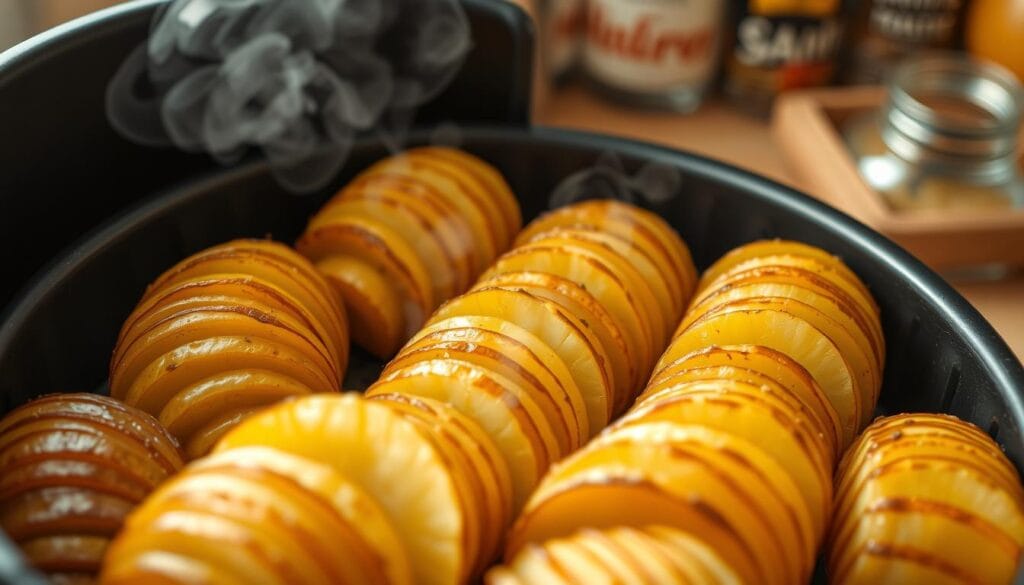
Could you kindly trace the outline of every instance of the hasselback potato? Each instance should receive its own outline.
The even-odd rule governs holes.
[[[350,317],[355,342],[380,358],[388,358],[423,324],[425,318],[442,302],[466,290],[484,268],[509,247],[522,222],[518,202],[499,172],[483,161],[458,149],[439,147],[416,148],[378,162],[357,176],[315,215],[296,245],[298,250],[312,260],[340,294]]]
[[[1013,580],[1024,543],[1024,494],[1018,473],[994,441],[979,428],[946,414],[903,414],[880,418],[867,428],[843,458],[836,479],[837,498],[827,553],[829,580],[835,584],[958,583],[1008,584]]]
[[[91,394],[62,394],[43,397],[17,408],[0,420],[0,529],[19,546],[31,564],[47,574],[54,582],[89,583],[95,578],[108,545],[128,514],[155,488],[184,465],[176,441],[149,415],[105,397]]]
[[[338,390],[347,366],[349,345],[346,317],[333,291],[307,260],[284,245],[264,240],[237,240],[210,248],[189,257],[167,271],[152,284],[122,327],[110,366],[110,395],[157,417],[180,441],[191,459],[209,452],[218,438],[253,411],[287,397]]]

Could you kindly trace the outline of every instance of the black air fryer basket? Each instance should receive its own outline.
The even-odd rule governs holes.
[[[0,415],[42,393],[105,390],[106,366],[119,328],[149,281],[180,259],[212,244],[247,235],[293,241],[313,211],[343,182],[388,151],[373,139],[362,140],[333,186],[309,197],[289,194],[277,186],[264,162],[254,159],[226,169],[207,157],[134,145],[115,134],[104,117],[104,86],[131,49],[145,38],[150,18],[162,0],[145,0],[131,3],[70,23],[0,54],[0,306],[8,304],[0,320]],[[797,192],[757,176],[694,155],[622,139],[528,126],[532,26],[521,10],[498,0],[464,0],[473,30],[474,48],[456,81],[417,118],[424,127],[451,119],[462,127],[463,147],[498,166],[518,195],[527,221],[547,207],[548,195],[563,177],[590,166],[605,152],[617,153],[630,171],[651,160],[672,165],[683,174],[683,188],[678,198],[653,208],[680,230],[701,269],[738,244],[766,237],[792,238],[820,246],[842,257],[867,284],[881,308],[888,352],[880,410],[949,412],[981,426],[1001,444],[1018,469],[1024,469],[1024,368],[990,324],[943,280],[890,241],[848,217]],[[25,582],[18,552],[0,536],[0,581]],[[365,360],[352,371],[371,376],[377,364]],[[412,133],[411,145],[427,141],[426,131]],[[348,389],[363,381],[350,377]]]

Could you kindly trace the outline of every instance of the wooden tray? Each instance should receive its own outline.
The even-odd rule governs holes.
[[[777,101],[772,120],[774,138],[802,188],[891,238],[934,268],[942,270],[989,265],[1024,266],[1024,210],[980,210],[970,212],[934,210],[896,211],[889,207],[876,192],[863,181],[838,131],[838,127],[851,116],[878,108],[885,100],[885,89],[880,87],[855,87],[814,90],[786,94]]]

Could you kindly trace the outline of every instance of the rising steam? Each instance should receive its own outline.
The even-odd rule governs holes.
[[[401,142],[417,107],[439,94],[458,72],[471,46],[469,24],[458,0],[173,0],[155,15],[148,40],[129,55],[107,88],[107,111],[110,122],[126,138],[150,146],[174,145],[189,152],[207,152],[224,164],[236,162],[253,146],[264,153],[281,185],[296,192],[315,190],[332,179],[346,159],[358,132],[376,131],[394,145]]]
[[[682,186],[682,175],[675,167],[657,162],[648,162],[632,176],[627,172],[620,158],[612,152],[605,152],[598,159],[593,166],[568,176],[552,192],[548,202],[552,209],[588,199],[615,199],[629,203],[639,203],[658,204],[672,200],[677,196]]]

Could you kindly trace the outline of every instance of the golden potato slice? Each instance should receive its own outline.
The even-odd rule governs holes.
[[[643,530],[652,537],[653,544],[665,549],[669,557],[691,582],[712,583],[723,585],[736,585],[742,582],[731,567],[727,566],[717,554],[699,539],[684,531],[666,526],[648,526]]]
[[[389,279],[373,266],[353,256],[328,256],[315,264],[334,287],[347,309],[354,342],[378,358],[385,359],[391,357],[402,343],[408,329],[402,299]]]
[[[230,410],[254,409],[271,405],[290,397],[311,394],[313,390],[293,378],[268,370],[249,369],[217,373],[185,387],[166,403],[159,413],[159,420],[185,447],[190,459],[205,455],[205,451],[200,451],[191,445],[194,436],[213,419]]]
[[[517,288],[556,303],[575,316],[594,332],[609,358],[613,371],[615,383],[615,394],[613,402],[613,414],[618,414],[629,404],[639,385],[641,373],[637,367],[634,351],[608,311],[583,287],[569,280],[552,274],[533,272],[509,272],[479,282],[478,287]]]
[[[469,578],[478,578],[498,553],[501,539],[511,520],[512,514],[511,481],[509,471],[496,446],[476,423],[448,404],[434,400],[398,394],[381,394],[371,398],[382,400],[420,426],[443,447],[453,465],[458,466],[473,495],[464,501],[475,502],[476,509],[474,513],[479,520],[473,528],[481,532],[475,540],[467,534],[467,549],[477,548],[476,552],[469,553],[479,559]]]
[[[858,289],[865,299],[873,302],[870,293],[857,275],[845,265],[841,259],[820,248],[811,245],[793,241],[776,239],[752,242],[738,247],[723,256],[704,272],[697,287],[698,292],[704,289],[724,274],[741,266],[748,261],[788,256],[809,259],[825,265],[842,279]],[[878,313],[876,305],[874,313]]]
[[[813,261],[796,257],[781,257],[787,265],[776,265],[758,266],[738,271],[731,271],[693,298],[691,306],[695,306],[708,296],[731,284],[762,282],[800,286],[830,297],[857,322],[858,326],[867,334],[880,370],[884,366],[885,350],[885,343],[878,314],[873,305],[843,279],[830,278],[824,266]]]
[[[120,387],[125,383],[132,383],[140,368],[150,363],[154,357],[184,343],[218,335],[260,336],[308,354],[338,385],[343,374],[329,348],[302,322],[251,299],[235,299],[225,303],[209,304],[205,298],[195,297],[160,306],[138,320],[115,351],[112,372],[112,385]]]
[[[296,243],[296,249],[315,263],[337,256],[350,256],[369,264],[391,279],[390,286],[396,287],[403,301],[402,306],[406,337],[422,325],[423,319],[435,306],[428,269],[418,258],[415,251],[392,229],[379,221],[343,215],[333,217],[326,223],[307,230]],[[345,273],[331,273],[332,279],[345,280]]]
[[[524,544],[567,535],[580,525],[602,528],[623,524],[642,525],[657,523],[680,527],[698,535],[742,575],[757,576],[758,582],[794,582],[810,572],[810,567],[801,566],[800,553],[793,545],[797,535],[787,532],[785,505],[776,493],[759,491],[756,498],[745,490],[761,483],[753,478],[759,471],[781,479],[785,473],[754,445],[713,429],[664,423],[652,423],[620,428],[604,434],[588,446],[554,467],[538,488],[511,532],[507,554],[514,555]]]
[[[595,434],[604,428],[610,418],[613,392],[609,359],[600,344],[577,318],[550,301],[544,300],[524,291],[494,288],[476,290],[456,298],[442,306],[430,319],[428,325],[453,317],[491,317],[515,323],[541,340],[559,356],[571,373],[585,401],[591,434]]]
[[[408,346],[428,340],[458,341],[483,344],[494,343],[493,336],[497,336],[502,339],[501,343],[520,346],[529,352],[555,380],[555,386],[550,389],[558,402],[564,402],[571,410],[579,436],[576,442],[581,445],[590,437],[590,426],[585,401],[568,368],[559,356],[546,344],[530,332],[511,322],[491,317],[471,316],[443,319],[425,327],[410,340]]]
[[[182,550],[173,535],[174,516],[197,514],[229,521],[234,530],[260,557],[273,565],[275,576],[287,582],[331,582],[350,583],[371,582],[412,584],[411,569],[397,534],[373,499],[328,466],[268,448],[245,447],[203,459],[158,491],[130,520],[125,534],[115,543],[103,575],[133,572],[171,576],[182,569],[181,563],[166,565],[145,560],[159,554],[174,554],[191,564],[204,564],[221,568],[236,576],[246,575],[247,569],[229,561],[230,555],[209,554],[192,546]],[[218,548],[206,533],[190,535],[208,547]],[[143,547],[134,541],[139,533],[151,535]]]
[[[575,427],[575,418],[567,401],[559,399],[557,395],[558,382],[530,352],[520,345],[501,342],[501,337],[489,339],[489,344],[460,341],[433,341],[422,339],[408,346],[386,367],[385,372],[428,360],[451,358],[469,362],[504,376],[526,391],[543,413],[558,442],[561,457],[580,447],[580,430]]]
[[[503,211],[497,198],[490,191],[489,186],[481,177],[460,161],[454,161],[423,149],[412,149],[384,160],[371,167],[368,173],[380,169],[386,171],[413,175],[425,182],[429,182],[468,200],[479,209],[486,218],[491,230],[488,234],[497,251],[508,249],[514,235],[510,220]]]
[[[783,493],[790,513],[788,519],[805,554],[805,563],[813,565],[817,547],[824,535],[832,504],[831,460],[822,460],[822,449],[815,447],[813,434],[803,426],[798,414],[781,401],[776,401],[762,393],[758,387],[735,381],[719,380],[682,383],[673,387],[673,392],[637,407],[615,423],[613,428],[655,422],[697,425],[721,431],[755,444],[784,470],[787,477],[776,489]]]
[[[481,272],[506,247],[499,234],[502,227],[494,225],[495,218],[486,209],[487,204],[474,199],[475,193],[471,190],[459,185],[451,176],[419,165],[412,165],[404,158],[397,162],[389,160],[382,161],[372,166],[357,177],[356,182],[385,178],[417,185],[416,190],[424,190],[445,200],[459,211],[459,215],[467,219],[473,234],[473,245],[478,252],[476,271]],[[503,225],[505,220],[499,218]]]
[[[250,417],[221,440],[216,449],[217,453],[244,446],[266,446],[330,465],[346,478],[373,496],[398,534],[410,559],[416,583],[459,583],[478,559],[466,557],[464,543],[469,518],[464,516],[452,472],[430,440],[413,424],[383,403],[365,400],[355,394],[313,396],[287,402]]]
[[[777,282],[770,278],[754,278],[750,279],[730,279],[720,288],[710,291],[703,301],[692,306],[683,322],[692,322],[692,316],[718,304],[749,298],[789,298],[809,305],[836,321],[853,337],[863,353],[871,358],[875,377],[879,379],[884,363],[883,351],[876,344],[870,326],[861,319],[852,304],[846,303],[830,291],[802,282]]]
[[[825,393],[838,415],[842,424],[844,448],[855,438],[861,419],[861,402],[853,370],[835,342],[823,332],[805,320],[786,311],[780,302],[755,305],[726,305],[717,308],[692,324],[675,339],[655,369],[660,369],[666,364],[694,351],[717,345],[747,344],[768,347],[787,355],[809,371]]]
[[[671,328],[669,317],[661,314],[660,305],[651,287],[644,279],[638,270],[610,247],[590,241],[584,236],[577,236],[577,233],[560,230],[532,243],[517,249],[522,252],[557,249],[585,256],[593,262],[599,262],[623,284],[632,303],[647,323],[651,334],[652,346],[656,348],[662,348],[667,340],[667,335]]]
[[[259,363],[262,358],[266,368],[284,373],[294,371],[294,362],[274,364],[278,354],[302,357],[301,361],[312,364],[322,379],[315,381],[307,375],[299,379],[317,391],[330,391],[338,389],[338,373],[319,349],[311,345],[308,340],[281,321],[255,311],[231,310],[224,311],[205,311],[190,313],[166,321],[155,327],[131,347],[114,371],[111,380],[111,395],[156,415],[171,397],[186,386],[215,373],[237,368],[247,361]],[[226,358],[221,362],[217,353],[226,348],[219,341],[229,335],[252,347],[251,360],[242,354],[234,362]]]
[[[728,345],[702,349],[677,359],[654,374],[638,403],[653,395],[661,384],[671,381],[720,379],[733,379],[766,387],[784,399],[791,397],[797,402],[788,401],[808,420],[813,422],[831,454],[832,468],[842,453],[842,430],[838,415],[820,387],[806,369],[786,355],[766,347],[750,345]]]
[[[417,256],[420,265],[426,268],[426,272],[431,282],[432,298],[437,302],[451,297],[458,293],[457,284],[459,268],[455,256],[451,255],[440,240],[436,238],[433,226],[414,213],[412,207],[405,206],[385,198],[375,199],[347,199],[339,201],[316,215],[310,222],[307,231],[315,230],[320,226],[330,226],[335,218],[344,217],[361,218],[384,225],[404,240]]]
[[[691,294],[697,282],[697,274],[688,248],[672,227],[656,214],[633,205],[610,199],[584,201],[543,214],[524,228],[517,240],[517,246],[533,240],[540,234],[554,227],[563,226],[593,226],[598,229],[640,243],[650,250],[657,250],[657,256],[670,267],[671,278],[665,273],[668,280],[680,283],[681,290],[687,297]]]
[[[282,288],[267,280],[249,274],[239,273],[211,274],[184,280],[165,287],[139,304],[124,323],[119,335],[117,348],[112,359],[113,364],[123,351],[128,339],[137,337],[145,322],[158,312],[166,313],[168,307],[173,306],[184,308],[191,306],[221,306],[227,304],[251,304],[256,307],[263,307],[269,314],[284,313],[314,333],[321,343],[326,345],[342,371],[346,369],[348,357],[347,325],[343,328],[346,332],[344,338],[338,338],[319,317],[303,303]],[[346,346],[340,347],[336,344],[343,340]]]
[[[600,259],[560,247],[524,248],[515,249],[504,255],[481,277],[480,282],[486,282],[504,274],[529,273],[549,274],[578,284],[602,306],[614,319],[618,329],[635,350],[638,372],[646,371],[655,357],[655,345],[649,324],[638,308],[620,277]]]
[[[455,294],[463,292],[469,287],[476,275],[472,233],[466,221],[458,215],[458,211],[444,200],[434,196],[429,192],[416,192],[399,181],[393,181],[383,178],[350,185],[344,189],[321,209],[319,214],[330,214],[334,204],[351,200],[378,201],[404,209],[418,219],[442,248],[445,254],[453,260],[456,268]],[[448,299],[450,295],[438,299]]]
[[[231,241],[202,251],[182,261],[161,275],[148,289],[142,300],[144,302],[169,286],[183,282],[195,277],[229,273],[242,273],[271,282],[301,302],[331,334],[334,344],[342,353],[338,368],[344,372],[347,363],[348,329],[344,311],[329,286],[310,263],[299,254],[282,244],[268,240],[232,240]]]
[[[540,241],[555,237],[568,237],[574,239],[588,241],[609,248],[629,265],[633,267],[653,294],[657,302],[661,318],[671,330],[671,323],[677,323],[683,315],[684,301],[681,294],[674,294],[668,284],[647,253],[637,245],[612,235],[593,230],[568,227],[548,231]]]
[[[499,171],[494,167],[482,159],[463,150],[438,146],[414,148],[412,152],[425,154],[459,164],[465,171],[487,185],[491,200],[496,202],[501,209],[501,215],[507,222],[509,234],[516,235],[522,227],[522,216],[517,198]]]
[[[478,424],[496,444],[508,465],[512,477],[514,509],[519,510],[531,490],[558,453],[557,441],[541,410],[524,390],[505,377],[470,363],[451,359],[426,361],[388,372],[367,391],[368,396],[383,394],[403,394],[428,398],[451,404],[454,408]]]
[[[835,344],[848,364],[852,369],[859,406],[860,417],[858,429],[867,425],[873,415],[876,403],[874,398],[879,394],[881,383],[881,374],[877,369],[866,343],[858,343],[856,336],[834,317],[805,302],[792,297],[744,297],[749,291],[739,291],[736,301],[723,300],[722,304],[716,307],[738,307],[743,306],[754,309],[761,307],[775,308],[786,312],[808,323],[823,333]],[[815,302],[812,294],[804,299]],[[718,309],[710,308],[712,312]]]

